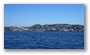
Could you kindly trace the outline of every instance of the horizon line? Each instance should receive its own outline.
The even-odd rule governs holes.
[[[75,24],[63,23],[53,23],[56,24],[64,24],[75,25],[83,25],[84,27],[84,24]],[[11,26],[22,27],[26,25],[20,26],[12,25],[11,25],[7,26],[3,26],[5,27],[9,27]],[[39,24],[42,25],[53,25],[51,24]],[[34,25],[27,25],[28,26],[32,26],[37,24],[32,24]]]

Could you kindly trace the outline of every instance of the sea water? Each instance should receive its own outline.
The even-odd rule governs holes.
[[[84,49],[84,32],[66,32],[54,31],[50,31],[38,32],[24,31],[4,31],[4,48],[7,49]]]

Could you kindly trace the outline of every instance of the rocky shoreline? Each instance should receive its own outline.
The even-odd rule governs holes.
[[[4,27],[4,31],[84,31],[84,25],[72,24],[47,24],[43,25],[39,24],[36,24],[32,26],[27,26],[29,27],[25,26],[21,27],[12,26]]]

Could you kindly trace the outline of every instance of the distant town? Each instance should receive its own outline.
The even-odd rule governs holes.
[[[4,31],[73,31],[71,32],[76,31],[84,31],[84,25],[72,24],[47,24],[43,25],[39,24],[34,24],[36,25],[28,26],[21,26],[23,27],[12,26],[4,27]]]

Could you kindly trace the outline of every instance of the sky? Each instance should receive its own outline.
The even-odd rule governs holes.
[[[41,25],[48,24],[59,24],[57,23],[64,24],[77,24],[84,25],[84,4],[4,4],[4,26],[31,26],[37,24],[43,24]]]

